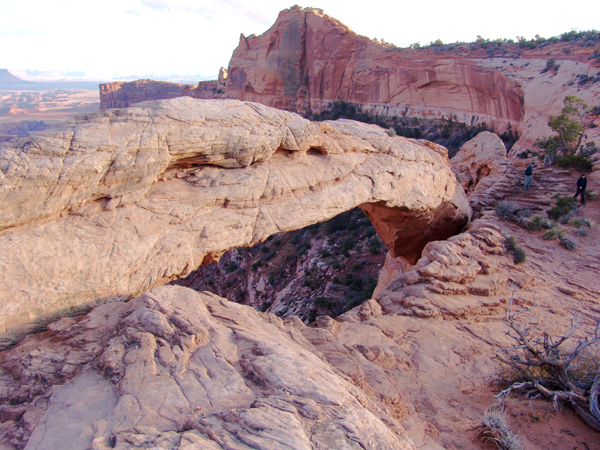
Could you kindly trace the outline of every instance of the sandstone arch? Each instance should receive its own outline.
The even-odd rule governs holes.
[[[59,128],[1,146],[0,161],[0,247],[0,276],[1,332],[10,331],[58,310],[107,298],[135,296],[157,285],[188,274],[201,264],[218,258],[225,250],[262,241],[274,233],[296,229],[327,219],[359,205],[368,213],[392,254],[414,262],[426,242],[456,234],[468,220],[471,211],[464,193],[450,169],[446,149],[427,143],[387,135],[381,128],[345,120],[314,124],[294,114],[243,101],[179,99],[142,103],[127,109],[103,111],[77,118]]]

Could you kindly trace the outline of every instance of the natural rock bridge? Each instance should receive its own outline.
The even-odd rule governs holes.
[[[380,127],[344,120],[315,124],[297,115],[246,101],[178,99],[142,103],[127,109],[105,111],[78,117],[58,128],[2,145],[0,153],[0,332],[20,331],[44,316],[68,308],[108,298],[136,296],[154,286],[185,276],[202,264],[217,259],[226,249],[258,243],[275,233],[297,229],[323,221],[359,205],[367,213],[392,255],[414,263],[427,242],[446,238],[460,231],[469,220],[470,206],[450,167],[445,149],[428,142],[388,136]]]

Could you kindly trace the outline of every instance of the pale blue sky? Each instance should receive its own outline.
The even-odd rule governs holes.
[[[87,76],[116,77],[151,74],[162,75],[174,74],[201,77],[215,76],[221,66],[226,66],[241,34],[263,34],[275,20],[279,11],[293,6],[293,2],[277,0],[55,0],[0,0],[0,68],[69,71],[85,72]],[[580,0],[569,7],[569,3],[553,1],[507,0],[500,2],[431,0],[427,2],[322,0],[311,0],[300,5],[320,8],[358,33],[373,38],[380,38],[403,47],[415,42],[426,44],[439,38],[444,42],[473,41],[478,34],[488,38],[514,38],[518,35],[530,38],[537,34],[547,38],[573,29],[584,30],[600,28],[600,0]]]

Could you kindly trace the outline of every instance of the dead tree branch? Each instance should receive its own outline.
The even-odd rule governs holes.
[[[522,392],[529,398],[543,397],[552,401],[557,409],[561,403],[569,406],[591,427],[600,433],[600,360],[597,356],[589,358],[584,351],[594,344],[600,343],[600,321],[597,321],[594,334],[580,339],[573,348],[566,348],[579,326],[579,321],[577,316],[572,319],[569,331],[563,336],[552,336],[546,332],[540,332],[529,324],[517,320],[532,312],[536,305],[529,308],[514,312],[512,299],[507,309],[505,321],[510,329],[507,334],[517,343],[513,346],[502,349],[496,354],[496,359],[512,368],[516,376],[512,378],[510,385],[496,396],[502,403],[514,392]]]

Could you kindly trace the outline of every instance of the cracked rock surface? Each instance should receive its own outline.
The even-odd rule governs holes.
[[[63,319],[44,333],[31,336],[1,358],[0,390],[3,416],[2,431],[19,449],[116,449],[139,448],[206,449],[414,449],[399,422],[368,396],[351,378],[324,361],[302,332],[303,324],[263,314],[208,293],[200,293],[178,286],[162,286],[126,304],[118,302],[98,307],[85,317]],[[71,371],[68,357],[76,357],[86,345],[90,360]]]
[[[450,168],[445,148],[391,136],[379,127],[345,120],[315,124],[297,115],[253,103],[230,100],[201,100],[185,98],[142,103],[127,109],[109,110],[75,118],[61,127],[0,145],[0,286],[0,333],[21,333],[48,316],[102,300],[133,298],[153,287],[187,275],[200,265],[218,259],[226,249],[258,243],[275,233],[298,229],[330,218],[360,205],[368,211],[386,246],[397,256],[413,260],[427,242],[457,233],[471,216],[468,201]],[[400,242],[410,236],[411,246],[403,251]]]

